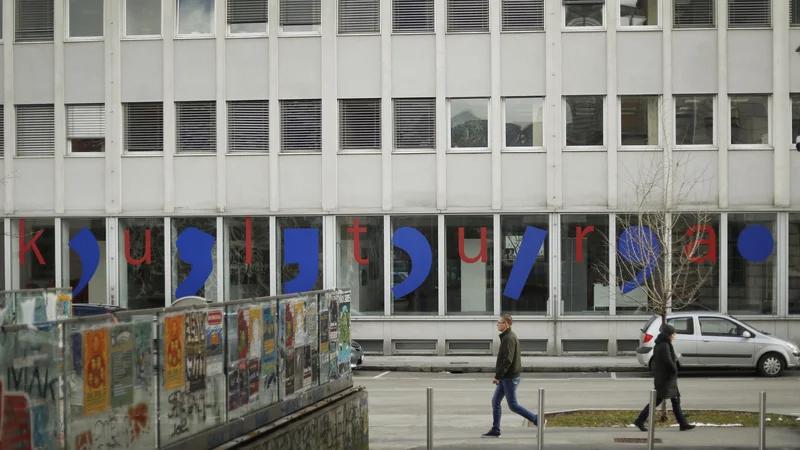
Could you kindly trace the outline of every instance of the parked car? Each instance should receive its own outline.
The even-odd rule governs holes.
[[[673,343],[680,367],[717,368],[755,368],[762,376],[773,377],[781,375],[785,369],[800,367],[800,349],[796,343],[773,336],[727,314],[702,311],[674,312],[667,315],[667,322],[676,328],[676,337]],[[660,316],[653,315],[641,330],[637,351],[637,360],[644,366],[649,367],[655,340],[659,333],[662,321]]]
[[[351,339],[351,360],[350,362],[351,366],[351,370],[357,368],[363,364],[363,352],[361,347],[359,343]]]

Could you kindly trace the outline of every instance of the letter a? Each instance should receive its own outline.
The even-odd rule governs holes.
[[[716,234],[712,227],[705,225],[700,226],[698,225],[689,229],[685,235],[688,237],[692,237],[696,231],[701,230],[708,234],[708,238],[700,240],[694,239],[685,246],[684,251],[686,256],[692,261],[696,263],[701,263],[709,260],[712,262],[717,262]],[[701,257],[694,256],[695,248],[700,245],[708,245],[709,249],[707,254]]]
[[[175,244],[179,254],[180,260],[192,266],[191,271],[184,281],[177,287],[175,294],[178,299],[188,296],[193,296],[197,294],[203,286],[211,273],[213,269],[213,261],[212,252],[215,241],[214,237],[196,228],[190,227],[183,231],[178,237]]]
[[[284,283],[283,294],[289,294],[313,290],[319,276],[319,230],[315,228],[286,228],[284,232],[283,264],[298,264],[298,273],[295,278]]]
[[[100,258],[100,248],[97,240],[88,228],[83,227],[68,244],[77,254],[81,262],[81,277],[78,284],[73,290],[72,294],[73,298],[83,290],[94,275],[98,267]]]

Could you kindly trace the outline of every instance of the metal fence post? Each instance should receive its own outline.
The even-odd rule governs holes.
[[[428,387],[427,390],[427,450],[433,450],[433,391],[432,387]]]
[[[759,394],[759,450],[766,450],[766,392],[762,391]]]
[[[537,435],[537,445],[538,450],[543,450],[544,438],[544,431],[545,415],[544,410],[545,392],[545,388],[539,388],[538,408],[537,427],[538,428]]]
[[[649,409],[648,424],[648,450],[654,450],[654,430],[656,421],[655,420],[656,405],[657,399],[657,394],[655,390],[651,390],[650,397]]]

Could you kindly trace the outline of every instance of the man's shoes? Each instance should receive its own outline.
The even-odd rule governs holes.
[[[498,438],[502,435],[501,434],[499,431],[491,430],[489,432],[482,435],[481,437],[488,438]]]
[[[680,431],[687,431],[696,428],[696,425],[692,424],[688,424],[684,425],[681,425],[680,427]]]
[[[648,431],[647,427],[645,427],[644,423],[636,421],[635,420],[633,424],[641,431],[646,432]]]
[[[523,424],[522,422],[523,427],[531,427],[536,428],[538,427],[538,423],[533,422],[523,418]],[[543,429],[546,428],[547,424],[547,420],[545,418]]]

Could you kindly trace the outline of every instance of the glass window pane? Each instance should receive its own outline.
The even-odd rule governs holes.
[[[392,234],[392,265],[393,269],[392,314],[397,315],[438,315],[438,217],[434,215],[427,216],[404,216],[391,218]],[[407,292],[407,285],[402,285],[409,277],[414,269],[415,262],[418,266],[427,265],[428,261],[411,261],[411,255],[400,247],[417,249],[421,253],[425,252],[423,245],[429,245],[431,253],[430,269],[419,286],[415,287],[411,292]],[[401,242],[396,241],[395,233],[404,226],[417,231],[406,234]]]
[[[136,36],[161,35],[161,0],[126,0],[125,11],[125,36]]]
[[[659,112],[659,100],[657,96],[621,96],[620,104],[621,146],[656,146],[660,144],[659,135],[659,124],[661,118]]]
[[[731,96],[731,145],[737,145],[758,144],[765,145],[770,143],[769,133],[768,112],[768,96],[758,95],[756,96]]]
[[[468,99],[450,99],[450,106],[451,148],[488,148],[488,100],[481,98],[470,98]]]
[[[544,99],[540,97],[525,97],[521,98],[505,98],[505,129],[506,135],[505,142],[505,146],[509,148],[515,148],[519,147],[524,148],[543,147],[543,111]]]
[[[538,215],[512,216],[501,216],[501,231],[500,242],[502,243],[501,256],[501,313],[516,313],[541,315],[546,314],[549,295],[549,222],[547,214]],[[517,260],[527,228],[532,227],[548,232],[538,249],[536,248],[535,234],[529,235],[530,243],[525,244],[534,246],[536,256],[532,269],[523,280],[511,280],[511,272],[514,264],[524,264],[528,261]],[[516,300],[506,294],[512,294],[520,282],[522,287]],[[509,281],[512,281],[511,289],[507,292]]]
[[[96,240],[100,252],[98,266],[96,270],[86,286],[73,294],[73,303],[107,304],[111,303],[108,299],[106,289],[107,274],[106,241],[106,227],[104,218],[90,219],[77,219],[72,218],[62,220],[62,285],[77,289],[82,277],[82,262],[79,254],[69,244],[85,227]],[[76,241],[76,247],[81,248],[83,246]]]
[[[270,227],[268,217],[233,217],[224,219],[225,225],[225,260],[227,279],[225,290],[227,300],[263,297],[270,295],[270,261],[269,257]]]
[[[800,143],[800,94],[792,94],[791,99],[791,103],[792,113],[791,118],[792,124],[791,135],[792,143]]]
[[[666,239],[657,230],[664,225],[664,214],[654,214],[653,216],[617,215],[616,236],[616,273],[615,306],[617,315],[648,315],[666,308],[666,294],[663,293],[661,281],[666,265],[666,250],[663,243]],[[653,238],[658,242],[658,253],[654,252],[655,247],[650,243]],[[651,274],[638,283],[639,274]],[[657,265],[650,266],[647,262],[657,259]],[[635,228],[641,226],[651,230],[652,234],[648,234],[644,228]],[[630,230],[624,239],[620,239],[626,231]]]
[[[715,144],[714,133],[714,96],[676,96],[675,103],[675,115],[676,134],[675,139],[676,145],[711,145]]]
[[[565,25],[568,27],[602,27],[604,20],[604,8],[602,2],[598,2],[594,4],[576,4],[564,6],[565,18]]]
[[[237,23],[229,24],[230,33],[233,34],[262,33],[267,33],[267,23],[261,23],[255,22],[253,23]]]
[[[19,241],[15,245],[16,254],[12,254],[13,262],[12,267],[16,272],[19,289],[53,288],[56,284],[55,268],[56,264],[56,257],[55,220],[46,218],[33,218],[29,219],[19,219],[16,223],[16,228],[20,234]]]
[[[728,214],[728,313],[732,315],[741,314],[776,314],[777,259],[775,250],[776,214],[760,213],[758,214]]]
[[[702,213],[688,214],[674,215],[672,229],[672,255],[673,267],[672,271],[673,287],[676,293],[673,303],[673,309],[692,310],[719,311],[719,263],[718,259],[719,239],[719,224],[720,218],[718,214],[706,214]]]
[[[172,291],[171,295],[173,301],[185,296],[199,296],[213,302],[217,302],[217,260],[216,245],[217,230],[215,217],[181,217],[171,219],[172,260]],[[206,266],[209,260],[211,264],[210,273],[206,279],[200,282],[196,277],[188,278],[194,266]],[[184,262],[180,256],[183,252],[183,258],[190,259],[194,263]],[[184,286],[184,281],[188,281]]]
[[[178,34],[182,35],[199,34],[213,34],[214,26],[214,0],[178,0]]]
[[[351,289],[351,308],[354,315],[384,315],[384,260],[383,241],[384,237],[382,216],[339,216],[337,220],[337,250],[338,256],[337,287]]]
[[[605,315],[609,313],[609,303],[610,291],[608,283],[609,246],[607,240],[609,229],[609,215],[561,215],[561,298],[564,315],[577,314],[598,314]]]
[[[118,260],[120,265],[119,276],[119,296],[120,306],[130,309],[145,309],[162,307],[166,306],[165,287],[166,283],[165,270],[165,231],[163,218],[120,218],[119,223],[119,255]]]
[[[566,98],[566,146],[600,146],[604,145],[604,119],[603,96],[571,96]]]
[[[620,0],[620,25],[624,27],[631,26],[655,26],[659,25],[659,8],[660,10],[659,0]]]
[[[104,34],[104,13],[103,4],[104,0],[69,0],[68,9],[69,20],[68,27],[69,37],[102,37]]]
[[[323,238],[322,217],[316,216],[305,217],[298,216],[296,217],[277,217],[277,241],[278,245],[277,254],[279,267],[278,294],[304,292],[323,289]],[[312,242],[316,237],[317,243]]]
[[[447,281],[446,288],[446,313],[451,315],[462,314],[488,315],[493,313],[493,265],[493,242],[490,238],[493,234],[493,216],[445,216],[446,238],[445,244]]]
[[[800,213],[789,214],[789,229],[788,233],[789,245],[789,254],[788,271],[789,275],[788,298],[788,308],[789,314],[800,314]]]

